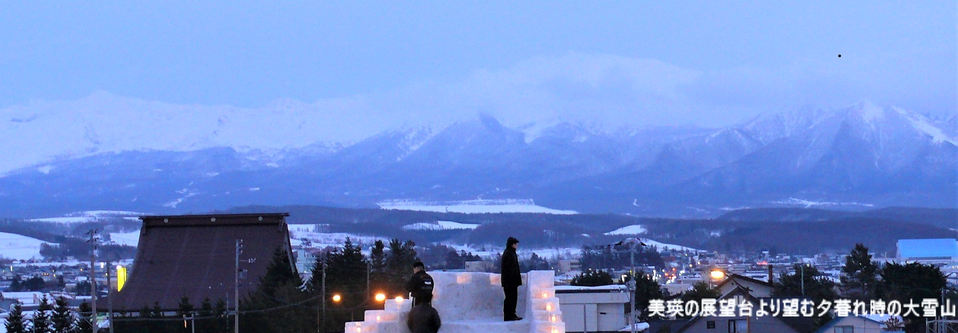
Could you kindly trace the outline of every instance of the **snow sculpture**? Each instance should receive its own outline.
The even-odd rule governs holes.
[[[518,314],[525,319],[520,321],[504,322],[502,318],[502,304],[504,297],[501,286],[499,274],[467,272],[429,272],[435,282],[433,305],[442,317],[442,333],[487,333],[492,332],[565,333],[565,326],[555,293],[554,282],[554,271],[532,271],[522,275],[523,283],[519,290]],[[363,322],[349,322],[345,324],[345,333],[410,333],[405,323],[412,302],[408,299],[386,299],[383,310],[367,310]]]

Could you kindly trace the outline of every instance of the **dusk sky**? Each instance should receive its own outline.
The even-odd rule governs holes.
[[[420,2],[369,1],[305,2],[166,1],[145,3],[124,1],[22,1],[5,3],[0,15],[0,109],[37,100],[77,100],[98,91],[146,100],[179,104],[228,105],[257,109],[284,98],[322,105],[346,105],[347,112],[403,119],[442,119],[487,112],[513,124],[546,118],[591,119],[608,123],[727,125],[761,113],[805,106],[842,107],[864,100],[934,114],[955,113],[958,96],[958,1],[810,1],[662,2],[644,1],[588,2],[520,2],[466,1]]]

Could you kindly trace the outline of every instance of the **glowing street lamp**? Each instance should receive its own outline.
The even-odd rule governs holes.
[[[717,270],[712,270],[710,273],[710,277],[715,280],[720,280],[724,278],[725,276],[725,272],[721,270],[715,269]]]
[[[385,301],[386,297],[387,296],[383,293],[378,293],[375,295],[375,299],[377,302],[381,302]]]
[[[342,299],[341,295],[337,294],[336,294],[332,296],[332,301],[337,303],[341,301]]]

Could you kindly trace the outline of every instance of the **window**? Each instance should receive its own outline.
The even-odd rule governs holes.
[[[836,326],[834,330],[835,333],[854,333],[854,327],[852,326]]]
[[[728,333],[744,333],[748,332],[748,326],[747,319],[733,319],[728,321]]]

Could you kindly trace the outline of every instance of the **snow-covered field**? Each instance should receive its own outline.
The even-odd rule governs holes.
[[[145,213],[126,211],[113,211],[99,210],[97,211],[87,211],[71,213],[61,217],[54,217],[30,219],[30,221],[60,223],[68,224],[71,223],[76,223],[95,222],[102,218],[120,218],[132,221],[139,221],[139,216],[150,215]]]
[[[116,243],[122,245],[127,245],[137,247],[140,234],[140,230],[136,230],[138,231],[134,231],[123,233],[111,233],[110,236],[111,240]]]
[[[403,226],[402,230],[451,230],[476,229],[480,224],[471,224],[461,223],[450,221],[439,221],[436,223],[429,223],[425,222],[419,223]]]
[[[632,235],[643,234],[647,232],[644,226],[640,225],[632,225],[628,226],[622,227],[613,231],[605,233],[605,235]]]
[[[692,248],[673,244],[664,243],[656,241],[649,239],[644,239],[643,237],[642,242],[650,246],[656,246],[659,251],[665,250],[666,249],[670,250],[687,251],[698,252],[703,251],[696,249]]]
[[[448,212],[474,214],[489,213],[541,213],[563,215],[577,214],[577,211],[567,210],[561,210],[553,209],[536,205],[532,200],[526,199],[514,199],[510,200],[475,200],[444,202],[424,202],[399,200],[385,201],[378,204],[382,209],[395,210],[429,211],[434,212]]]
[[[20,235],[0,232],[0,257],[11,259],[23,260],[32,259],[43,259],[39,252],[41,246],[44,242],[40,240],[33,238]]]
[[[311,247],[342,247],[348,237],[354,245],[363,246],[364,252],[368,252],[370,246],[374,244],[376,240],[382,240],[387,243],[389,239],[382,237],[359,235],[344,233],[322,233],[313,231],[315,225],[309,224],[292,224],[288,226],[290,234],[290,241],[293,246],[303,245],[305,239],[309,241]]]

